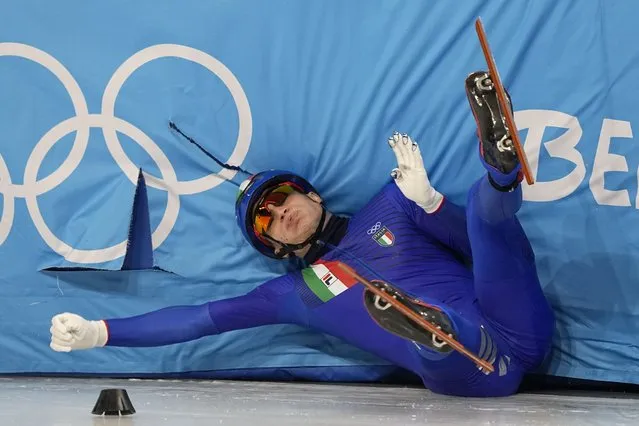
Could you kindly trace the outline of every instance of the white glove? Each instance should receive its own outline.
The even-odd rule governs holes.
[[[106,325],[103,321],[89,321],[76,314],[68,313],[63,313],[54,316],[51,321],[52,325],[50,329],[51,335],[51,341],[50,346],[54,351],[63,352],[68,352],[72,350],[79,350],[105,346],[108,339],[108,333]]]
[[[443,195],[435,190],[430,183],[424,166],[419,146],[406,134],[401,135],[395,131],[393,136],[387,140],[397,159],[398,167],[392,170],[391,174],[397,185],[405,197],[413,201],[429,214],[435,212],[440,206],[443,200]]]

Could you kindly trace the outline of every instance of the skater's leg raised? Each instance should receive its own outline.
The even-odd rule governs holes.
[[[533,250],[516,215],[522,204],[521,184],[522,179],[520,163],[508,137],[508,131],[487,73],[479,72],[470,75],[466,81],[466,89],[470,105],[477,122],[480,143],[479,156],[488,173],[474,184],[469,193],[467,207],[467,225],[473,256],[473,268],[476,292],[483,314],[491,323],[509,342],[525,367],[532,368],[541,362],[548,351],[554,326],[553,313],[544,295],[538,278]]]

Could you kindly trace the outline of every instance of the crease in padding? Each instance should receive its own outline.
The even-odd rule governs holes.
[[[154,261],[148,199],[145,180],[141,169],[140,168],[131,211],[125,256],[121,266],[119,270],[123,271],[134,270],[155,270],[169,272],[159,267],[154,265]],[[116,271],[119,269],[96,268],[71,266],[66,267],[47,267],[42,269],[42,271]]]

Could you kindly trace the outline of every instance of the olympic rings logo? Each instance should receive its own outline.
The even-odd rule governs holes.
[[[88,250],[74,248],[59,239],[49,228],[44,220],[38,204],[37,197],[55,188],[68,178],[78,166],[88,146],[90,128],[101,128],[108,149],[113,159],[133,184],[137,184],[139,168],[126,156],[116,132],[124,133],[149,154],[160,170],[161,178],[144,172],[147,185],[168,192],[167,205],[161,221],[152,233],[152,248],[156,248],[164,242],[175,225],[180,207],[180,195],[196,194],[214,188],[226,179],[230,179],[238,172],[227,169],[188,181],[179,181],[172,163],[157,144],[147,135],[131,123],[114,116],[115,103],[120,90],[128,78],[141,66],[156,59],[167,57],[181,58],[201,65],[217,76],[228,88],[238,111],[239,129],[235,147],[226,163],[241,164],[248,152],[252,135],[252,118],[248,100],[238,80],[228,68],[218,60],[204,52],[187,46],[172,44],[158,44],[139,51],[122,63],[112,76],[103,92],[100,114],[90,114],[83,92],[70,72],[57,60],[47,53],[29,45],[18,43],[0,43],[0,56],[16,56],[38,63],[53,73],[64,86],[70,96],[76,115],[59,123],[45,133],[35,146],[27,161],[22,184],[13,184],[6,163],[0,153],[0,192],[3,196],[3,207],[0,219],[0,246],[7,239],[13,223],[16,198],[24,198],[28,211],[37,230],[48,246],[69,261],[79,263],[98,263],[113,260],[125,255],[127,240],[107,248]],[[75,131],[76,135],[72,148],[68,156],[54,172],[38,180],[38,171],[45,157],[55,144],[68,134]]]
[[[381,228],[381,222],[376,222],[376,224],[370,229],[367,232],[368,235],[372,235],[379,231]]]

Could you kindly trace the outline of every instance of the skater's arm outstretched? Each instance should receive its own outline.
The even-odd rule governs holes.
[[[419,228],[438,241],[464,257],[470,260],[471,250],[467,232],[466,214],[464,209],[448,200],[431,185],[426,172],[418,144],[413,141],[410,136],[396,133],[388,141],[397,159],[398,167],[391,172],[395,183],[387,186],[386,191],[387,197],[413,220]]]
[[[290,305],[288,298],[295,298],[292,281],[287,275],[269,281],[243,296],[208,302],[200,305],[180,306],[173,306],[131,317],[89,321],[76,314],[66,313],[53,316],[51,330],[51,348],[57,351],[67,351],[105,346],[138,347],[161,346],[195,340],[205,336],[220,334],[227,331],[254,327],[288,321],[288,314],[282,308]]]

